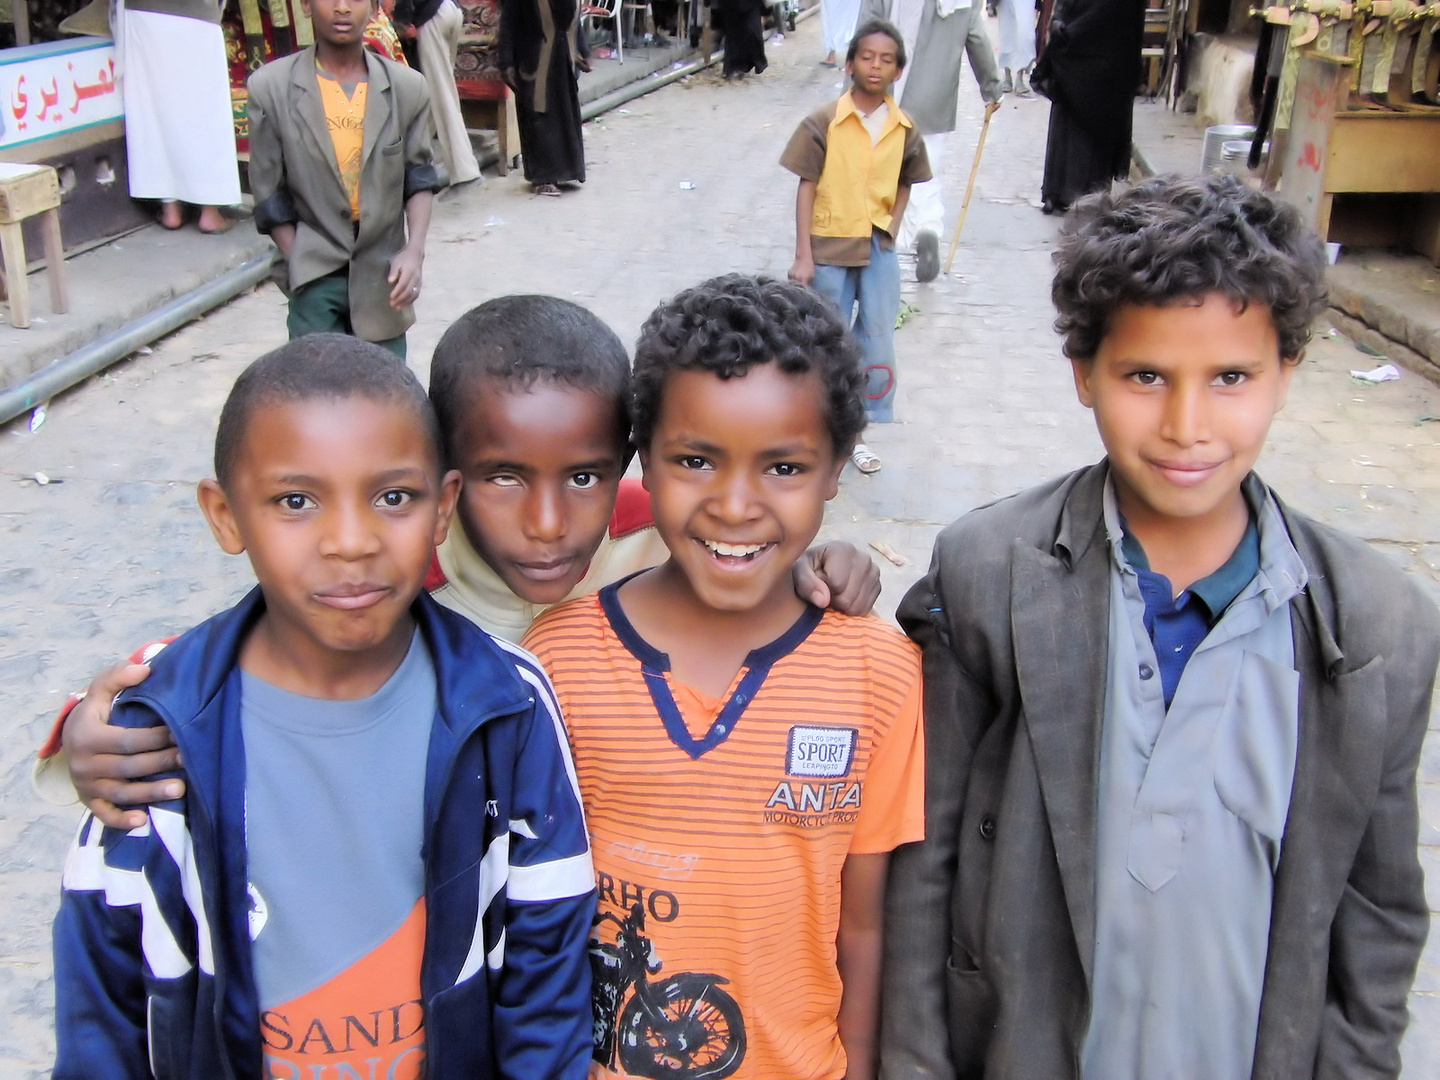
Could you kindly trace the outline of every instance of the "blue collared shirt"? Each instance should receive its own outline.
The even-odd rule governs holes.
[[[1144,625],[1154,647],[1167,708],[1171,705],[1182,673],[1195,649],[1208,634],[1228,606],[1260,570],[1260,541],[1254,511],[1251,507],[1245,532],[1238,546],[1223,565],[1176,596],[1168,578],[1151,570],[1145,552],[1122,518],[1123,535],[1122,550],[1125,558],[1136,573],[1140,592],[1144,600]]]

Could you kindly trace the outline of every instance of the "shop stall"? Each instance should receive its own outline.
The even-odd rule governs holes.
[[[1345,244],[1409,248],[1440,264],[1440,41],[1440,3],[1422,5],[1402,0],[1293,0],[1286,6],[1267,9],[1263,15],[1272,28],[1267,60],[1272,75],[1263,105],[1256,149],[1269,130],[1270,147],[1264,181],[1300,210],[1325,239]]]
[[[63,34],[59,26],[70,12],[52,3],[32,3],[28,9],[24,0],[10,0],[7,10],[0,9],[0,28],[9,31],[4,40],[9,47],[0,48],[0,162],[51,165],[58,173],[63,202],[60,217],[64,248],[71,251],[124,233],[149,220],[143,210],[128,197],[124,143],[123,114],[114,47],[108,37]],[[43,248],[39,222],[25,222],[26,251],[37,253]]]

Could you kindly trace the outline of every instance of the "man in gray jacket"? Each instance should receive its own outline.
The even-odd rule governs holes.
[[[955,129],[962,55],[967,55],[985,101],[998,102],[1001,97],[1001,80],[995,55],[984,26],[983,14],[968,0],[865,0],[857,25],[873,17],[888,20],[900,29],[909,60],[893,90],[895,100],[923,134],[934,179],[914,186],[897,240],[900,250],[916,252],[918,281],[932,281],[939,273],[939,240],[944,231],[941,172],[951,133]]]

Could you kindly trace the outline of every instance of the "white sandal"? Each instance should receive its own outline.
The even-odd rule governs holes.
[[[857,443],[851,453],[851,459],[857,470],[863,474],[870,475],[879,471],[882,466],[881,460],[865,443]]]

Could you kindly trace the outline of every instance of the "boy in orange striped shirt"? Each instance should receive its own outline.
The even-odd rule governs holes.
[[[597,1067],[627,1075],[826,1080],[874,1077],[884,890],[890,850],[923,837],[923,751],[919,659],[913,645],[878,619],[821,611],[796,597],[790,573],[815,536],[864,419],[856,349],[832,307],[799,285],[729,275],[684,292],[650,316],[638,343],[634,376],[635,433],[658,530],[671,554],[668,562],[542,615],[524,640],[549,670],[569,725],[599,880],[600,912],[592,942]]]

